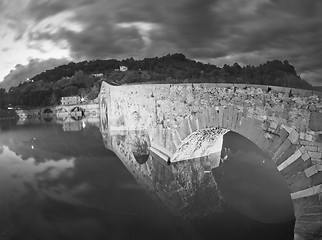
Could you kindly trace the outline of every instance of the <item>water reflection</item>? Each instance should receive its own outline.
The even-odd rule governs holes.
[[[0,134],[0,239],[182,239],[181,235],[170,223],[160,207],[153,201],[125,168],[115,155],[104,147],[99,129],[93,124],[88,124],[79,131],[63,131],[63,125],[43,122],[37,124],[30,122],[24,125],[17,125]]]
[[[223,138],[222,161],[215,169],[209,156],[199,157],[169,164],[151,149],[151,141],[146,130],[121,131],[109,129],[106,119],[96,120],[85,118],[79,121],[55,119],[50,123],[34,119],[15,125],[0,133],[0,238],[9,239],[230,239],[292,239],[294,221],[292,208],[289,204],[289,193],[284,191],[286,186],[278,174],[276,167],[249,142],[232,132],[226,133]]]
[[[147,189],[155,199],[159,200],[171,215],[178,218],[175,223],[178,228],[186,229],[187,224],[178,224],[183,221],[189,221],[190,231],[195,231],[193,235],[205,239],[212,239],[216,237],[223,239],[293,239],[294,215],[290,193],[284,180],[271,160],[253,143],[236,133],[224,131],[207,131],[211,133],[224,133],[221,155],[222,162],[219,167],[213,165],[211,155],[187,160],[186,150],[183,154],[185,160],[171,163],[170,167],[163,159],[153,152],[147,153],[149,140],[146,131],[109,131],[102,132],[107,148],[112,149],[139,183]],[[134,149],[139,149],[138,153],[143,151],[144,162],[138,162]],[[175,153],[176,157],[180,155]]]
[[[127,140],[126,144],[130,146],[131,149],[130,149],[135,159],[139,164],[143,164],[149,159],[150,151],[150,146],[151,146],[149,137],[147,132],[145,131],[132,131],[127,134],[127,136],[126,140]]]

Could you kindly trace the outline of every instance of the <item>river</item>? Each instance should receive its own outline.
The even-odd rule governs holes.
[[[145,149],[149,146],[148,134],[144,132],[131,132],[119,134],[112,134],[97,120],[81,120],[62,123],[58,121],[36,119],[23,122],[14,120],[0,120],[0,239],[180,239],[293,239],[294,216],[292,204],[287,187],[272,164],[265,160],[265,156],[255,150],[243,139],[236,135],[229,133],[222,144],[231,150],[228,160],[222,163],[218,168],[210,169],[206,158],[193,159],[180,163],[169,165]]]

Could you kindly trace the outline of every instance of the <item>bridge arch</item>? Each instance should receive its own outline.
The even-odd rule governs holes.
[[[42,112],[41,116],[42,118],[45,122],[49,122],[53,120],[54,116],[54,114],[53,110],[49,108],[45,108]]]
[[[70,110],[70,114],[73,119],[78,121],[79,120],[83,119],[85,115],[85,109],[81,107],[77,106],[75,107],[74,107]]]
[[[212,170],[219,188],[228,204],[247,216],[259,222],[288,222],[288,228],[293,226],[295,217],[290,192],[285,179],[276,167],[271,158],[254,143],[247,138],[236,132],[223,127],[205,127],[207,128],[198,129],[189,134],[177,145],[177,149],[171,158],[171,162],[176,165],[178,163],[195,159],[203,158]],[[225,179],[229,184],[233,184],[233,186],[229,186],[221,179]],[[232,167],[238,168],[238,171],[232,169]],[[244,205],[245,201],[250,204]],[[251,195],[246,193],[251,191]],[[222,174],[225,170],[225,175]],[[242,190],[245,193],[241,194]]]
[[[42,114],[53,114],[53,110],[49,108],[45,108],[42,112]]]
[[[231,106],[219,106],[217,107],[211,107],[203,111],[184,118],[178,118],[174,125],[165,124],[166,129],[156,131],[155,139],[167,139],[167,142],[160,144],[160,142],[150,144],[165,154],[169,157],[171,162],[175,162],[184,160],[181,150],[191,140],[188,138],[197,132],[209,130],[213,131],[222,129],[235,132],[247,138],[263,151],[275,164],[277,169],[285,180],[288,186],[292,200],[296,219],[295,228],[295,232],[302,232],[304,227],[301,219],[305,218],[308,215],[304,212],[317,207],[312,205],[306,201],[315,201],[311,199],[319,198],[319,193],[322,189],[322,185],[316,184],[317,180],[313,176],[320,171],[318,165],[314,165],[314,161],[319,159],[312,159],[312,156],[321,157],[317,151],[315,156],[310,150],[319,150],[312,143],[306,140],[312,140],[314,136],[313,132],[305,133],[301,132],[300,129],[265,119],[260,120],[249,116],[245,110]],[[315,134],[318,138],[320,134]],[[190,155],[185,157],[189,159]]]
[[[63,121],[65,121],[68,117],[69,113],[68,112],[65,108],[61,107],[62,108],[58,108],[56,112],[56,114],[57,118]]]

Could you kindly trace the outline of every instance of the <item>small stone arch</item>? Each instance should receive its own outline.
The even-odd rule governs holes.
[[[47,108],[43,110],[42,113],[43,114],[53,114],[53,110],[49,108]]]
[[[68,111],[64,108],[59,108],[58,110],[57,108],[56,115],[59,120],[61,120],[65,121],[68,117]]]
[[[43,120],[47,122],[53,121],[52,120],[54,117],[54,113],[52,109],[48,108],[47,108],[43,110],[41,115]]]
[[[77,106],[73,108],[72,108],[70,112],[70,114],[73,119],[78,121],[79,120],[83,119],[85,115],[85,109],[82,108],[78,106]]]

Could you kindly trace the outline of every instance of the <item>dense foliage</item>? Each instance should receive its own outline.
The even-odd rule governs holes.
[[[313,89],[313,87],[298,76],[293,66],[286,61],[281,61],[277,60],[269,61],[256,67],[247,65],[242,67],[237,63],[231,66],[225,65],[221,68],[211,64],[206,64],[188,59],[182,54],[176,53],[176,54],[152,58],[146,58],[142,60],[135,60],[131,58],[119,61],[114,59],[106,60],[101,60],[85,61],[77,63],[72,62],[41,73],[33,77],[31,81],[22,83],[18,86],[10,88],[8,94],[0,88],[0,108],[10,104],[14,106],[29,107],[59,104],[61,97],[65,96],[80,95],[90,99],[95,98],[99,92],[100,85],[103,80],[115,84],[123,84],[139,82],[215,82],[240,83],[253,84],[272,85],[306,89]],[[128,72],[114,71],[123,65],[128,66]],[[92,73],[103,73],[104,77],[93,77]]]

